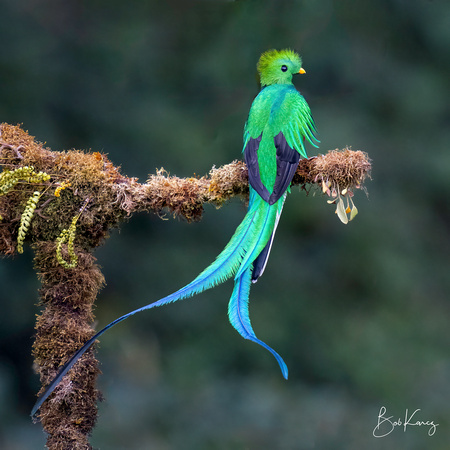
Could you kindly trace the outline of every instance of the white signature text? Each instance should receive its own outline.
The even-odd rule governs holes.
[[[383,405],[379,411],[377,424],[373,431],[373,437],[379,438],[387,436],[397,427],[403,427],[403,431],[406,432],[407,427],[414,427],[412,426],[421,427],[428,427],[428,435],[432,436],[435,434],[438,424],[431,420],[419,420],[415,415],[422,410],[418,409],[411,413],[406,408],[404,418],[393,419],[393,416],[386,416],[386,409]]]

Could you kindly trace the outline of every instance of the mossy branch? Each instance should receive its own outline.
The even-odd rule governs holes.
[[[208,175],[203,177],[177,178],[160,169],[144,183],[122,175],[104,154],[73,151],[56,152],[44,147],[19,126],[1,124],[0,129],[0,164],[5,175],[3,185],[0,177],[0,254],[11,255],[20,250],[24,242],[30,242],[35,252],[35,267],[41,281],[40,298],[43,310],[36,323],[36,339],[32,350],[43,387],[49,383],[61,365],[94,333],[92,308],[97,294],[105,281],[91,253],[93,249],[103,242],[109,231],[136,212],[149,211],[162,215],[168,213],[194,222],[201,219],[204,203],[210,203],[218,207],[234,196],[246,197],[248,193],[248,176],[246,165],[239,160],[218,168],[212,168]],[[99,371],[93,350],[89,350],[75,366],[41,409],[39,417],[45,430],[49,435],[47,444],[50,449],[89,449],[88,437],[96,421],[97,404],[100,394],[94,386]],[[292,185],[309,186],[318,185],[338,206],[336,211],[343,222],[347,216],[353,190],[361,187],[370,173],[371,165],[368,156],[363,151],[334,150],[317,157],[301,160]],[[346,211],[341,196],[346,197],[348,207]],[[27,171],[29,178],[17,177]]]

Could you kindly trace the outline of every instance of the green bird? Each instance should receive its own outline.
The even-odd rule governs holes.
[[[283,375],[287,379],[289,370],[280,355],[256,336],[251,325],[248,308],[249,292],[251,284],[257,281],[264,271],[287,193],[301,157],[306,157],[305,140],[316,147],[318,142],[314,123],[308,104],[292,83],[292,75],[305,73],[300,56],[291,50],[270,50],[262,54],[257,65],[261,83],[261,90],[253,102],[244,130],[244,140],[243,151],[248,170],[250,189],[248,211],[229,242],[213,263],[191,282],[179,290],[157,301],[135,310],[111,322],[83,345],[64,366],[37,401],[32,411],[33,416],[63,377],[90,346],[104,333],[118,323],[139,312],[192,296],[216,285],[234,276],[234,287],[228,309],[229,320],[234,327],[243,337],[259,344],[271,352],[278,362]]]

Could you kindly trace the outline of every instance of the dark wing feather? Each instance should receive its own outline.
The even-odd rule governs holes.
[[[277,169],[276,178],[273,191],[269,198],[268,203],[271,205],[279,200],[289,186],[297,169],[300,158],[300,155],[298,151],[290,147],[281,131],[274,139],[276,149]]]
[[[253,264],[252,278],[252,282],[255,283],[262,274],[264,272],[270,252],[274,236],[274,233],[272,233],[271,237],[267,244],[255,260]]]
[[[262,134],[257,138],[249,138],[244,150],[244,156],[248,169],[249,184],[253,187],[258,194],[267,202],[269,202],[270,193],[267,189],[263,184],[260,177],[258,158],[257,152],[262,138]]]

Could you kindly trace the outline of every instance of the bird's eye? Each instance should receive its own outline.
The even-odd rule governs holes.
[[[288,68],[286,65],[282,65],[281,68],[282,71],[285,72],[289,69]]]

